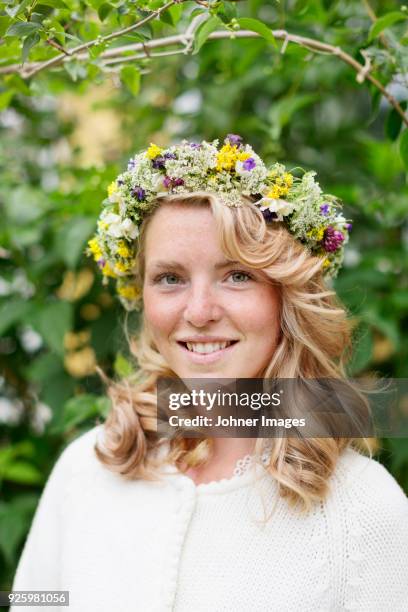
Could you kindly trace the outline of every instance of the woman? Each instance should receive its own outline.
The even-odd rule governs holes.
[[[174,436],[167,439],[156,432],[156,387],[160,375],[180,379],[303,378],[345,379],[343,364],[350,342],[350,324],[334,293],[326,288],[323,273],[335,275],[341,264],[350,225],[338,211],[336,199],[323,193],[310,172],[297,179],[279,163],[268,169],[250,147],[231,134],[220,148],[215,143],[182,143],[163,150],[154,145],[130,161],[128,169],[112,185],[94,237],[88,245],[105,277],[115,277],[120,298],[127,311],[143,305],[143,321],[139,340],[129,340],[140,367],[135,375],[109,385],[112,409],[104,425],[98,425],[68,445],[57,462],[45,488],[18,567],[13,590],[68,590],[73,611],[95,610],[260,611],[408,610],[408,499],[384,466],[352,449],[353,440],[342,437],[286,437],[266,439]]]

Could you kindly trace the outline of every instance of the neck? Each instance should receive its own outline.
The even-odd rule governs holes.
[[[252,454],[254,451],[256,438],[213,438],[213,452],[209,461],[203,466],[188,469],[185,473],[197,484],[202,484],[231,477],[237,461],[247,454]]]

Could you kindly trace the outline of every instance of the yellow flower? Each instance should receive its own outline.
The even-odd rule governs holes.
[[[126,258],[131,256],[132,254],[131,250],[128,247],[124,241],[119,241],[118,245],[117,252],[120,256]]]
[[[115,263],[115,269],[119,271],[120,272],[125,272],[129,271],[130,267],[131,267],[130,262],[119,262]]]
[[[153,143],[151,143],[146,153],[147,158],[151,160],[155,158],[159,155],[160,155],[163,150],[163,149]]]
[[[325,229],[323,228],[315,228],[307,232],[307,236],[317,241],[321,241],[323,238]]]
[[[106,230],[109,226],[109,224],[103,221],[98,221],[98,227],[103,230]]]
[[[251,154],[247,152],[240,152],[242,153],[238,153],[237,158],[240,161],[244,161],[250,158],[251,156]]]
[[[88,244],[90,252],[93,254],[95,261],[101,257],[102,257],[102,251],[99,244],[96,239],[97,238],[93,238],[89,240],[87,244]]]
[[[291,187],[293,183],[293,175],[292,175],[289,173],[285,173],[283,177],[284,182],[285,182],[288,187]]]
[[[329,258],[326,257],[323,262],[323,269],[324,269],[330,266],[330,262]]]
[[[236,162],[238,158],[238,151],[236,145],[232,146],[229,144],[225,144],[220,150],[217,155],[217,164],[216,168],[219,172],[223,170],[230,170],[234,167]]]
[[[110,197],[115,193],[117,192],[118,188],[116,181],[113,181],[108,187],[108,196]]]
[[[133,286],[128,285],[120,287],[117,288],[117,292],[123,297],[127,299],[131,300],[139,298],[141,294],[140,290],[137,287]]]
[[[106,262],[102,269],[102,273],[104,276],[108,276],[114,278],[118,277],[117,276],[110,266],[109,263]]]
[[[279,198],[281,194],[280,188],[278,185],[274,185],[271,190],[267,193],[266,197],[272,199],[279,199]]]
[[[270,190],[267,194],[267,197],[273,199],[278,199],[284,196],[288,195],[290,188],[293,183],[293,176],[289,173],[285,173],[281,176],[278,176],[276,171],[271,171],[268,176],[269,178],[274,180],[274,183]]]

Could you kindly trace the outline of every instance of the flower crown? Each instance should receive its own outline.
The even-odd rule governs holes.
[[[133,272],[135,261],[135,244],[143,218],[152,208],[157,198],[171,194],[182,194],[200,191],[214,193],[227,206],[243,206],[241,195],[252,197],[254,203],[262,212],[266,222],[279,222],[314,255],[322,257],[325,276],[335,277],[343,261],[345,245],[348,241],[352,225],[337,211],[341,204],[335,196],[323,193],[315,179],[316,171],[304,172],[302,178],[297,178],[279,162],[267,167],[250,145],[244,144],[240,135],[228,134],[220,148],[218,139],[211,142],[192,143],[185,140],[181,143],[164,148],[151,144],[147,150],[138,154],[129,161],[127,171],[119,175],[108,189],[108,198],[103,201],[104,206],[97,223],[97,232],[88,243],[86,254],[94,257],[103,275],[103,284],[108,284],[108,276],[116,279],[117,292],[122,305],[129,311],[137,308],[140,296],[140,288],[136,287]]]

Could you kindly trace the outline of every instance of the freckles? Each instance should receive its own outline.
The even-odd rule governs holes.
[[[177,321],[180,316],[180,306],[177,300],[171,299],[162,294],[158,295],[153,289],[153,291],[146,287],[143,294],[143,306],[145,317],[156,329],[167,330],[171,328]]]

